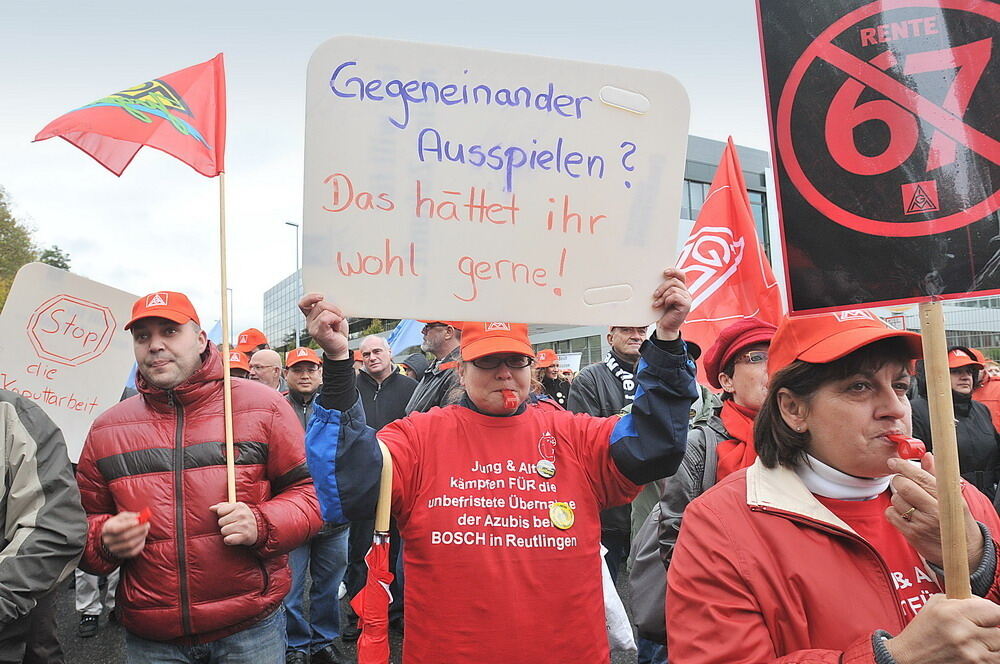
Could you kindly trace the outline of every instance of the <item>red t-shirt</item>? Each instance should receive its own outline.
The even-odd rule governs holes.
[[[513,417],[490,417],[456,405],[400,419],[378,432],[393,456],[393,510],[404,542],[406,631],[403,652],[406,664],[456,662],[483,664],[548,663],[606,664],[609,658],[605,624],[600,551],[600,509],[630,501],[641,490],[620,474],[610,456],[609,437],[617,420],[535,408]],[[571,505],[575,523],[562,531],[549,522],[549,505],[556,501]],[[547,480],[536,471],[536,464],[545,458],[555,464],[556,474]]]
[[[932,594],[942,592],[930,570],[926,568],[925,563],[901,533],[885,519],[885,510],[891,505],[890,494],[887,490],[874,499],[865,501],[848,501],[816,496],[819,501],[850,526],[876,550],[889,568],[897,596],[908,622],[913,619]]]

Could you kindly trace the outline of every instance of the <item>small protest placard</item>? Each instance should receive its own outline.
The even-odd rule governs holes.
[[[758,0],[785,256],[792,311],[847,309],[863,305],[921,301],[936,296],[946,299],[1000,292],[1000,115],[995,111],[1000,101],[1000,3],[969,0],[871,2],[867,0],[836,0],[808,4],[797,0]]]
[[[119,401],[134,360],[130,335],[122,329],[136,296],[40,263],[30,263],[18,271],[0,317],[0,387],[35,401],[63,431],[71,461],[77,461],[90,425],[99,414]]]
[[[688,123],[688,98],[678,82],[664,73],[520,55],[354,37],[338,37],[318,47],[310,62],[307,83],[303,257],[304,289],[326,292],[351,315],[452,320],[515,320],[541,323],[644,324],[656,319],[648,304],[664,267],[674,265]]]

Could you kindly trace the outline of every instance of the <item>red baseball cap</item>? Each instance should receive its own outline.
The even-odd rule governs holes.
[[[558,362],[558,357],[556,353],[553,349],[542,349],[536,355],[536,366],[540,368],[547,368],[552,366]]]
[[[714,388],[721,389],[718,377],[721,372],[738,352],[752,345],[760,343],[770,343],[777,329],[773,324],[755,317],[742,319],[724,328],[708,351],[704,361],[705,372],[709,382]]]
[[[300,347],[292,350],[287,353],[285,366],[288,368],[301,362],[310,362],[318,365],[322,365],[322,361],[313,349],[306,347]]]
[[[246,353],[268,343],[267,337],[259,330],[255,328],[250,328],[238,334],[236,350]]]
[[[432,324],[436,323],[450,326],[459,330],[463,329],[463,321],[452,321],[430,320],[418,320],[418,322],[426,324]]]
[[[461,350],[462,359],[468,361],[496,353],[513,353],[536,357],[529,341],[527,325],[523,324],[500,322],[465,322],[462,329]]]
[[[970,366],[979,371],[984,370],[984,364],[975,355],[975,351],[961,347],[952,347],[948,353],[948,365],[949,369],[955,369]]]
[[[235,368],[242,369],[248,372],[250,371],[249,360],[245,354],[238,351],[232,350],[229,356],[230,368]]]
[[[136,300],[132,307],[132,316],[123,328],[128,331],[135,322],[143,318],[155,317],[169,320],[179,324],[183,324],[193,320],[196,324],[200,325],[200,321],[194,308],[187,296],[182,293],[167,291],[161,291],[148,294]]]
[[[883,339],[899,337],[905,341],[913,359],[922,358],[921,338],[918,333],[891,328],[874,314],[866,310],[853,310],[787,318],[779,325],[769,347],[768,372],[771,376],[797,360],[813,363],[826,363],[839,359],[864,346]]]

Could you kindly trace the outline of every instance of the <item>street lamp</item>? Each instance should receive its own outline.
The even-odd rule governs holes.
[[[286,221],[285,225],[291,226],[295,228],[295,235],[296,239],[295,248],[295,265],[296,265],[294,282],[296,285],[296,297],[300,296],[301,285],[299,273],[300,273],[299,253],[300,235],[300,226],[297,222]],[[299,326],[296,322],[294,328],[295,342],[295,347],[299,347],[300,343],[299,334]],[[292,320],[297,320],[294,316]]]

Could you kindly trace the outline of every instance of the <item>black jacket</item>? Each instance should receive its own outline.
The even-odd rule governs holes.
[[[960,395],[952,392],[961,476],[993,500],[996,495],[996,488],[1000,473],[1000,444],[998,444],[998,434],[992,422],[989,410],[984,404],[974,400],[968,395]],[[929,452],[933,450],[928,403],[925,398],[921,397],[912,401],[914,436],[924,441]]]
[[[417,386],[417,381],[394,370],[380,385],[365,371],[359,372],[357,376],[357,389],[360,394],[367,424],[377,431],[387,424],[406,415],[406,407]]]

